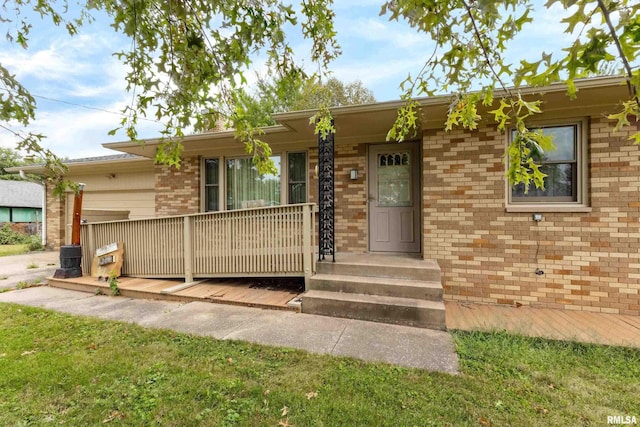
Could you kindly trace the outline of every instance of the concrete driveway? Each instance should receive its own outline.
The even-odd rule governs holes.
[[[58,251],[47,251],[43,252],[31,252],[26,254],[6,256],[0,257],[0,289],[15,287],[19,282],[34,283],[43,283],[47,277],[51,277],[60,264]]]

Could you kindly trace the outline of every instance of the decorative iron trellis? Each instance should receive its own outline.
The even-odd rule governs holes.
[[[319,193],[319,256],[318,260],[324,260],[326,255],[332,256],[335,263],[335,209],[334,194],[335,190],[334,181],[334,133],[329,133],[325,139],[318,135],[318,171]]]

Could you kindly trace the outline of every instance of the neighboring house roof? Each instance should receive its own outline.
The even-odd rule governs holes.
[[[38,208],[42,208],[43,194],[43,187],[37,183],[21,181],[0,180],[0,206],[7,207],[17,207]]]

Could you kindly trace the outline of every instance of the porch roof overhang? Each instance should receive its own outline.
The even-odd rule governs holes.
[[[396,101],[364,105],[332,108],[336,130],[336,134],[341,141],[383,142],[396,117],[397,109],[404,103]],[[284,145],[302,143],[308,145],[316,143],[317,137],[314,133],[314,127],[310,125],[309,120],[318,110],[304,110],[291,113],[283,113],[274,115],[277,125],[262,128],[262,133],[257,137],[272,146],[278,144]],[[187,157],[217,150],[234,149],[241,143],[236,139],[234,130],[208,132],[186,136],[183,141],[183,155]],[[139,144],[128,141],[102,144],[106,148],[123,152],[151,158],[155,156],[156,149],[162,141],[158,139],[148,139]],[[446,112],[442,105],[438,107]]]
[[[529,87],[519,88],[517,92],[526,98],[543,100],[543,113],[538,117],[542,120],[563,117],[573,117],[613,112],[628,95],[624,79],[619,77],[600,77],[575,81],[578,92],[577,100],[567,97],[565,84],[559,83],[546,87],[537,88]],[[404,105],[404,101],[391,101],[362,105],[347,106],[332,108],[336,130],[336,144],[346,141],[353,142],[381,142],[385,140],[387,133],[395,120],[398,108]],[[263,134],[258,138],[270,144],[314,143],[317,138],[308,120],[318,110],[304,110],[273,115],[278,125],[262,128]],[[207,132],[186,136],[183,142],[184,148],[183,153],[185,157],[221,149],[237,147],[239,143],[233,130]],[[416,99],[421,106],[422,114],[421,121],[422,129],[442,129],[453,95],[449,94]],[[143,157],[153,158],[158,146],[162,141],[158,139],[148,139],[139,144],[128,141],[102,144],[107,148]],[[496,107],[481,107],[479,113],[488,119],[488,111]],[[493,97],[497,100],[506,95],[505,91],[496,91]]]

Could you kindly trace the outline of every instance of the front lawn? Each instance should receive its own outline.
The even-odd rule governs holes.
[[[29,252],[29,244],[14,244],[12,245],[0,245],[0,256],[6,256],[23,254]]]
[[[430,425],[525,426],[607,425],[607,416],[640,416],[640,350],[548,341],[512,336],[502,333],[453,333],[461,361],[461,374],[456,376],[334,357],[309,354],[301,351],[210,339],[165,331],[147,330],[134,325],[90,319],[8,304],[0,304],[0,425],[72,425],[339,426],[426,426]]]

